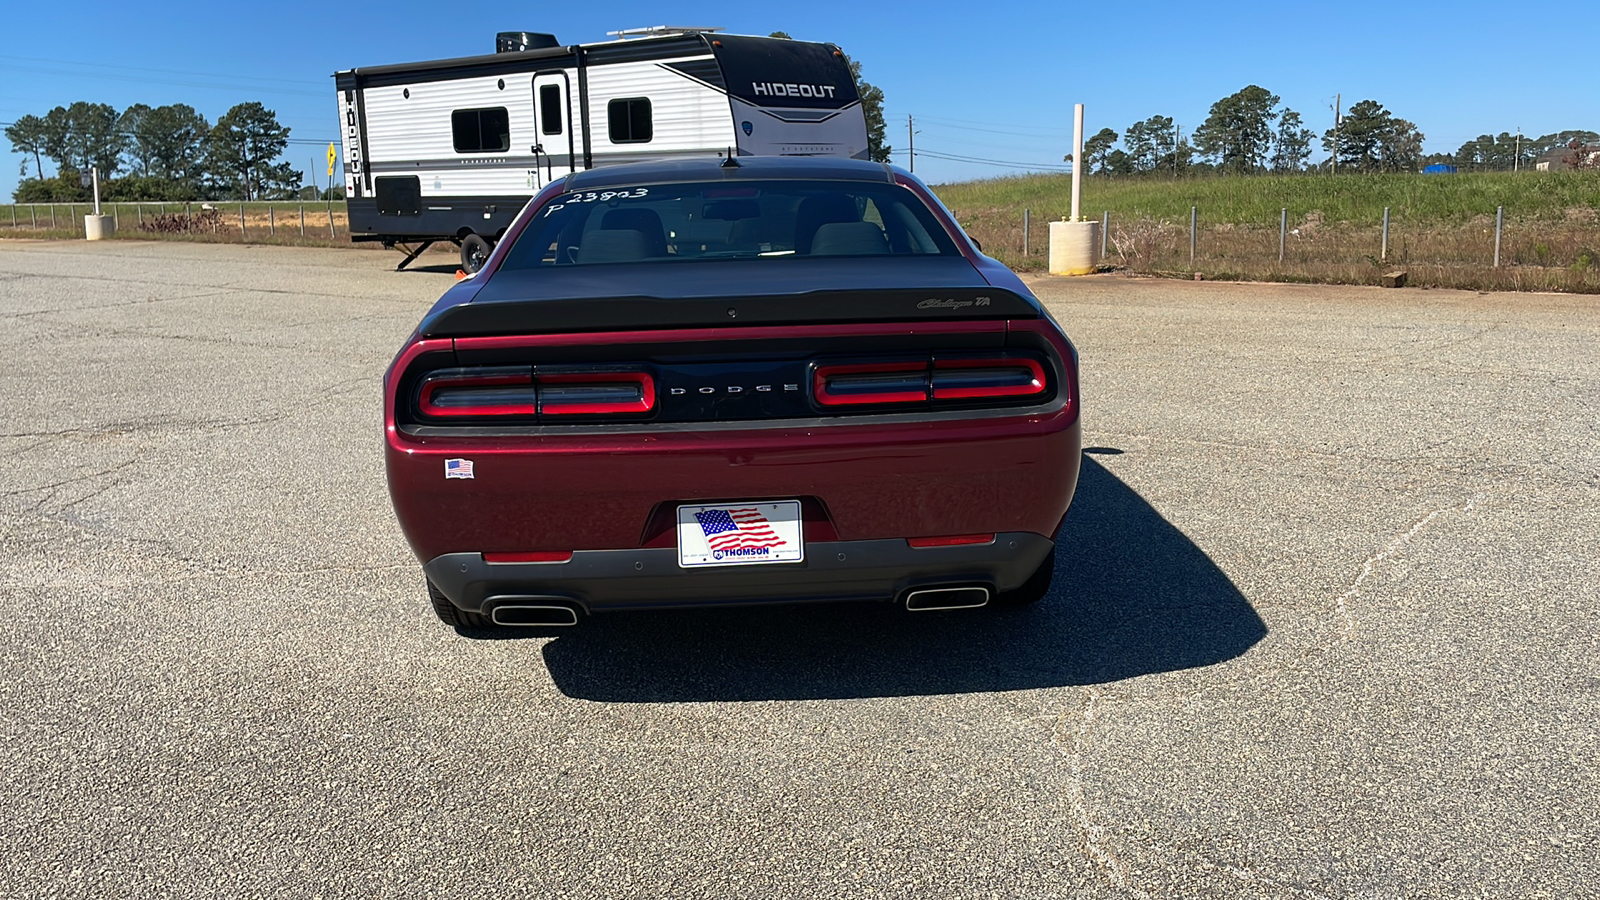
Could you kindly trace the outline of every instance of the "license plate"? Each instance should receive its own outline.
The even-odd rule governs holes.
[[[799,562],[804,560],[800,501],[767,501],[763,502],[679,506],[676,514],[680,567],[720,566]]]

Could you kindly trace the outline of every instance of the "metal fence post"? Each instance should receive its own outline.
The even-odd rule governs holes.
[[[1280,265],[1285,261],[1287,226],[1287,208],[1281,208],[1280,213],[1280,238],[1279,255],[1278,260]]]
[[[247,235],[244,209],[244,205],[242,202],[239,206],[239,218],[241,230],[241,238],[245,238]]]
[[[1191,246],[1190,260],[1192,265],[1195,261],[1197,240],[1196,236],[1197,222],[1197,206],[1191,206],[1191,224],[1190,228]]]
[[[275,207],[269,204],[269,236],[275,237]]]
[[[1383,214],[1382,239],[1380,261],[1386,261],[1389,242],[1390,220],[1390,208],[1385,206]]]
[[[138,219],[138,223],[142,230],[143,223],[142,208],[142,203],[136,203],[136,212]]]
[[[57,226],[55,210],[55,204],[51,202],[50,206],[51,218],[51,230],[57,230],[58,226]]]
[[[38,230],[38,225],[36,213],[36,204],[30,204],[30,217],[32,230]]]
[[[1023,253],[1026,258],[1030,253],[1030,234],[1031,212],[1028,208],[1024,208],[1023,232]]]
[[[299,207],[300,237],[305,238],[305,212],[304,205],[302,202]]]
[[[1500,266],[1501,248],[1501,243],[1503,224],[1503,206],[1497,206],[1494,249],[1494,259],[1493,266],[1497,268]]]
[[[329,226],[330,240],[336,239],[333,213],[330,198],[327,204],[327,208],[329,221]]]
[[[113,230],[120,228],[119,209],[120,204],[114,203],[110,205],[112,206]]]
[[[1103,211],[1102,219],[1100,255],[1103,260],[1107,254],[1108,240],[1109,218],[1109,211]]]

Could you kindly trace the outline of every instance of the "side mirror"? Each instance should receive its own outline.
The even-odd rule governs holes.
[[[984,251],[980,241],[978,239],[969,237],[973,244],[979,251],[980,253]]]

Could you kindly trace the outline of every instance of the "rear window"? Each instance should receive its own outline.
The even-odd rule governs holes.
[[[826,258],[859,256],[956,255],[960,252],[925,205],[910,190],[886,182],[788,182],[655,184],[564,194],[543,207],[509,251],[501,266],[508,269],[684,260]]]

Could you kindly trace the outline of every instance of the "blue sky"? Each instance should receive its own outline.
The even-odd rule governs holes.
[[[213,120],[238,101],[261,100],[299,140],[324,142],[337,136],[331,73],[336,69],[488,53],[499,30],[547,31],[566,43],[605,41],[607,31],[649,25],[721,26],[733,33],[763,34],[782,29],[798,38],[836,42],[864,65],[864,77],[885,91],[890,143],[904,166],[907,114],[916,116],[918,150],[1042,167],[1059,165],[1071,142],[1072,104],[1087,104],[1087,133],[1109,126],[1118,131],[1153,114],[1173,116],[1188,135],[1217,99],[1254,82],[1277,94],[1319,132],[1331,125],[1333,99],[1375,99],[1421,128],[1429,151],[1450,151],[1482,132],[1538,135],[1567,128],[1600,129],[1600,96],[1593,70],[1600,2],[1520,7],[1469,0],[1450,4],[1360,3],[1339,5],[1241,2],[1201,9],[1192,3],[1080,4],[1026,0],[904,5],[816,0],[809,4],[754,3],[447,4],[393,0],[380,4],[163,2],[90,0],[65,7],[16,2],[5,10],[8,39],[0,44],[0,122],[81,100],[114,105],[188,103]],[[1020,168],[918,157],[916,172],[934,183],[1016,173]],[[324,145],[294,144],[289,159],[298,167],[325,177]],[[1,140],[0,197],[7,201],[18,179],[20,158]]]

